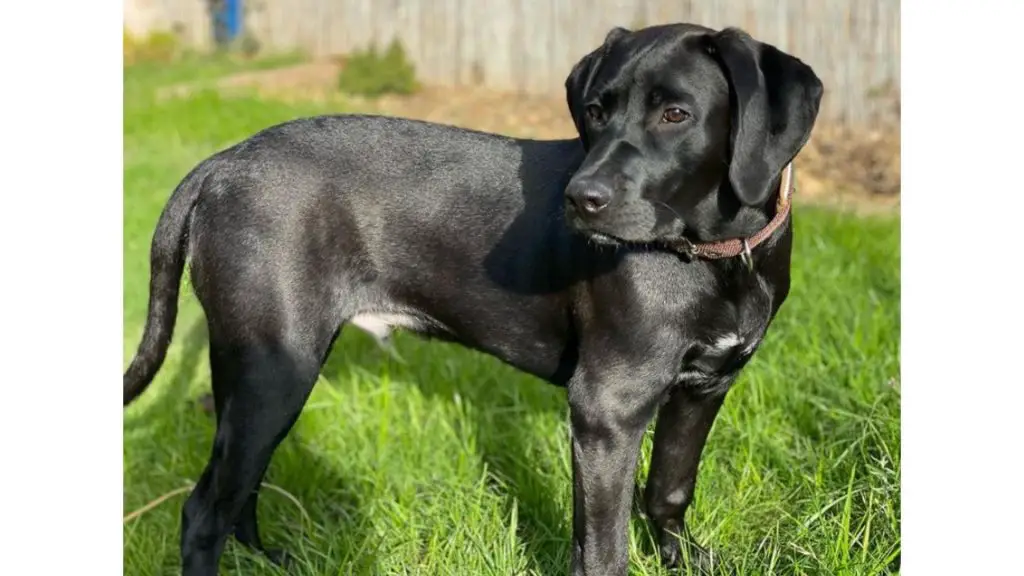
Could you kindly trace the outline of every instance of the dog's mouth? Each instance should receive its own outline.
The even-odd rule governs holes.
[[[590,228],[576,227],[573,231],[594,245],[614,247],[622,247],[629,246],[633,247],[644,246],[651,243],[651,241],[638,239],[632,239],[599,230]]]
[[[612,234],[607,233],[587,225],[579,216],[573,214],[568,218],[567,223],[570,231],[590,242],[601,245],[618,246],[628,242],[624,239]]]
[[[631,225],[624,221],[611,222],[587,220],[583,218],[570,207],[566,212],[566,223],[571,231],[577,235],[596,245],[611,246],[629,246],[634,247],[656,244],[661,240],[656,236],[645,232],[648,226],[642,225]]]
[[[594,228],[584,222],[581,217],[570,210],[568,216],[567,223],[570,230],[591,242],[602,245],[615,246],[626,244],[628,241],[623,238],[602,231]]]
[[[628,244],[629,241],[598,231],[584,231],[583,233],[588,240],[596,244],[612,246],[618,246]]]
[[[578,226],[571,226],[572,231],[594,245],[612,247],[620,247],[641,248],[639,249],[662,247],[667,243],[671,244],[674,241],[670,238],[630,238],[591,228]]]

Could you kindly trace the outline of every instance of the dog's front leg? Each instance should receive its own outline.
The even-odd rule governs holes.
[[[680,567],[684,561],[684,554],[689,554],[689,565],[699,571],[710,570],[712,562],[709,554],[691,538],[685,522],[685,514],[693,499],[700,457],[713,423],[725,397],[724,391],[706,394],[682,387],[674,390],[667,403],[659,409],[654,439],[651,464],[645,494],[647,512],[654,529],[663,563],[671,567]]]
[[[572,439],[573,489],[573,531],[572,572],[574,576],[625,576],[628,565],[628,528],[634,484],[634,475],[641,439],[657,403],[656,396],[645,386],[628,381],[582,381],[570,383],[569,390],[570,416]]]

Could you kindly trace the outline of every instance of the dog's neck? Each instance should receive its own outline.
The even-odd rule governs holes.
[[[700,222],[718,222],[718,226],[707,226],[705,230],[695,227],[688,228],[689,235],[666,243],[667,247],[683,254],[689,259],[720,260],[738,257],[750,268],[752,267],[752,250],[764,244],[771,245],[786,230],[790,214],[793,186],[793,167],[789,163],[773,186],[775,193],[767,200],[771,202],[760,206],[743,206],[734,200],[738,197],[728,189],[728,184],[720,185],[713,197],[716,201],[715,206],[721,213],[708,216],[712,209],[705,203],[703,217],[696,219]],[[698,214],[694,209],[690,214]],[[726,188],[728,192],[724,193],[722,188]],[[722,216],[727,213],[732,216]]]
[[[693,243],[711,243],[733,238],[748,238],[765,227],[776,214],[777,206],[778,192],[774,193],[762,206],[745,206],[739,202],[727,181],[722,184],[690,211],[695,216],[686,226],[684,236]]]
[[[784,204],[792,203],[792,174],[786,178],[783,172],[772,184],[774,191],[762,204],[755,206],[746,206],[740,203],[732,189],[728,179],[723,180],[717,189],[696,207],[695,211],[697,215],[693,224],[687,227],[687,239],[695,243],[713,243],[735,238],[751,238],[766,228]],[[781,186],[791,187],[783,192]]]

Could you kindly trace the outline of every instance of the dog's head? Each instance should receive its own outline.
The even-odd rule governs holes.
[[[602,242],[653,242],[686,236],[695,241],[730,231],[763,207],[776,191],[781,172],[807,142],[818,112],[823,86],[811,68],[796,58],[733,28],[716,31],[694,25],[678,24],[637,30],[612,29],[601,46],[576,64],[565,82],[569,108],[587,155],[566,189],[566,219],[570,226]]]

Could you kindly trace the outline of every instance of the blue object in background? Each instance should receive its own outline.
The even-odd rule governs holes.
[[[215,39],[218,44],[225,44],[229,43],[239,36],[242,30],[243,24],[243,0],[220,0],[217,4],[217,8],[214,14],[214,25]]]

